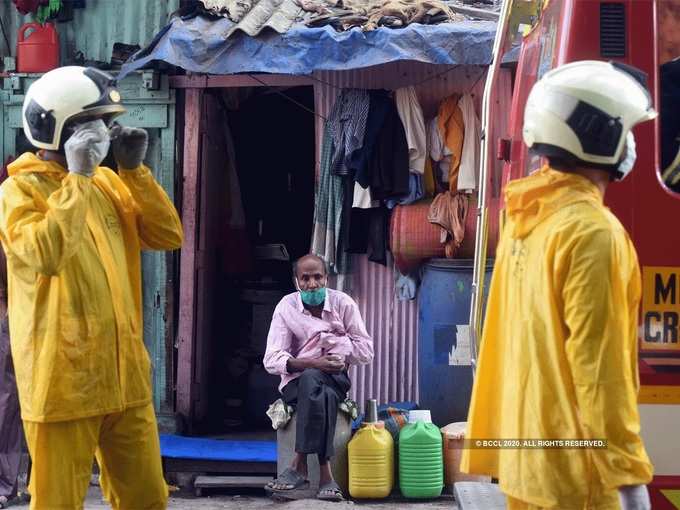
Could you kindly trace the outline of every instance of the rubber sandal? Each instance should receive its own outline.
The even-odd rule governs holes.
[[[300,474],[292,468],[288,468],[282,472],[280,476],[266,485],[264,489],[268,492],[275,492],[279,493],[288,492],[303,488],[309,485],[309,480],[306,479]],[[281,483],[292,486],[291,488],[279,489],[273,488],[276,483]]]
[[[345,501],[341,490],[337,483],[334,480],[324,485],[319,487],[319,490],[317,494],[317,499],[323,501],[336,502],[340,502]]]

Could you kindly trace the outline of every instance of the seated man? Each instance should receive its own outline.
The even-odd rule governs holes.
[[[347,369],[350,364],[367,364],[373,360],[373,343],[367,332],[356,303],[347,294],[327,288],[327,273],[324,261],[315,255],[305,255],[293,267],[298,292],[285,296],[275,310],[270,328],[264,362],[266,370],[283,378],[280,386],[283,401],[296,409],[297,418],[295,455],[291,466],[269,485],[270,490],[281,492],[297,489],[307,485],[307,454],[318,454],[320,472],[318,499],[334,501],[342,500],[342,493],[334,480],[328,460],[333,456],[333,444],[338,406],[345,398],[350,387]]]

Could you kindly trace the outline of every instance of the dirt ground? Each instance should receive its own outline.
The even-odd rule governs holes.
[[[438,509],[457,510],[457,506],[451,496],[445,496],[435,501],[409,501],[402,499],[394,499],[378,502],[355,502],[331,503],[323,502],[313,499],[306,499],[288,502],[278,502],[256,492],[242,495],[237,494],[209,493],[199,499],[182,494],[173,494],[168,505],[168,510],[268,510],[344,510],[350,508],[363,508],[367,510],[423,510]],[[99,487],[90,487],[84,510],[102,510],[111,508],[103,499]],[[27,502],[22,504],[13,504],[9,508],[18,510],[30,508]]]

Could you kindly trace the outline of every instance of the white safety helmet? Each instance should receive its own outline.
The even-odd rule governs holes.
[[[621,179],[633,168],[619,168],[619,163],[625,155],[624,150],[630,131],[636,124],[653,119],[657,114],[652,105],[652,99],[646,87],[646,74],[630,65],[597,61],[578,61],[561,66],[548,72],[534,86],[529,95],[525,109],[523,132],[523,139],[532,152],[546,157],[557,158],[570,163],[605,169],[611,172],[615,179]]]
[[[125,112],[114,78],[108,74],[95,68],[72,66],[66,66],[49,71],[31,85],[26,94],[23,105],[22,116],[25,135],[34,147],[50,150],[58,150],[69,135],[64,135],[64,128],[73,121],[102,119],[108,124],[116,116]]]

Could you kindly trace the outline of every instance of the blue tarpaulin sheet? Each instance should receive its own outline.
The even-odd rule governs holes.
[[[187,20],[176,18],[158,34],[150,46],[140,52],[122,68],[122,75],[141,68],[154,61],[163,61],[191,72],[220,75],[246,73],[267,73],[297,75],[309,75],[316,71],[359,69],[397,61],[414,61],[431,64],[454,65],[488,65],[491,61],[496,23],[488,21],[467,21],[434,25],[412,24],[404,28],[396,29],[384,27],[363,33],[358,27],[341,33],[331,27],[311,28],[296,24],[284,35],[269,31],[253,38],[239,31],[225,39],[224,35],[234,24],[227,19],[211,20],[198,16]]]
[[[255,462],[272,463],[277,461],[277,446],[275,441],[240,441],[185,437],[176,435],[160,434],[161,457],[181,459],[192,459],[211,460],[227,462]]]

